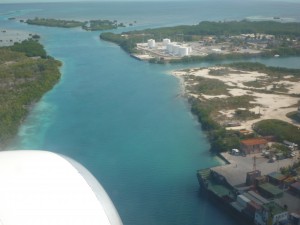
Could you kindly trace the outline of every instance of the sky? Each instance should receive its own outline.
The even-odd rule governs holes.
[[[99,2],[120,1],[153,1],[163,1],[161,0],[0,0],[0,3],[20,3],[41,2]],[[185,0],[162,0],[165,1],[187,1]]]
[[[0,0],[0,4],[3,3],[34,3],[41,2],[39,3],[48,2],[106,2],[115,1],[119,2],[132,1],[130,2],[135,1],[145,2],[152,1],[187,1],[185,0],[85,0],[87,1],[83,0]],[[197,0],[191,0],[193,1],[197,1]],[[199,0],[198,1],[202,1],[203,0]]]
[[[0,3],[19,3],[40,2],[81,2],[87,2],[83,0],[0,0]],[[290,2],[299,2],[300,4],[300,0],[270,0],[268,1],[273,1]],[[162,1],[160,0],[112,0],[115,1]],[[109,1],[113,1],[111,0],[90,0],[89,1],[94,2]],[[174,0],[177,1],[187,1],[185,0]],[[173,1],[171,0],[162,0],[165,1]],[[193,0],[196,1],[204,1],[202,0]],[[245,0],[241,0],[239,1],[243,1]],[[252,0],[254,1],[256,0]]]

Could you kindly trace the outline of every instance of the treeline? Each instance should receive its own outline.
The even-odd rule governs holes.
[[[186,37],[192,35],[235,35],[253,33],[255,34],[260,33],[268,34],[278,36],[300,36],[300,23],[283,23],[272,21],[260,21],[254,22],[246,20],[240,21],[217,22],[209,21],[203,21],[196,25],[186,25],[171,27],[148,29],[140,31],[127,32],[131,34],[136,34],[147,33],[151,34],[155,37],[162,38],[163,36],[167,37],[178,36],[182,35],[185,39]]]
[[[143,41],[145,37],[140,35],[132,36],[129,39],[127,35],[125,35],[115,34],[111,32],[101,33],[100,37],[102,40],[109,41],[117,44],[118,45],[127,52],[130,53],[134,53],[135,51],[136,43],[143,42]]]
[[[0,48],[0,108],[0,147],[2,148],[6,146],[8,142],[12,139],[17,132],[19,126],[23,120],[24,120],[28,113],[32,104],[39,100],[45,92],[49,91],[58,81],[60,77],[59,67],[62,65],[59,61],[55,60],[51,57],[39,58],[26,56],[29,54],[27,47],[28,42],[24,42],[24,47],[21,42],[16,49],[16,45],[12,47]],[[44,54],[33,54],[33,56],[44,56]],[[39,44],[40,48],[38,52],[42,52],[43,47]],[[25,52],[20,52],[22,48]]]
[[[273,76],[280,76],[289,75],[300,76],[300,71],[299,69],[295,69],[282,67],[270,67],[265,65],[261,63],[243,62],[238,62],[234,63],[230,63],[223,66],[230,67],[240,70],[253,71],[257,71],[268,74],[268,75]]]
[[[213,53],[206,56],[193,56],[195,55],[189,56],[185,56],[179,59],[173,59],[168,62],[171,63],[190,63],[204,61],[212,61],[233,60],[240,60],[252,58],[256,57],[257,58],[263,58],[274,57],[274,55],[278,55],[283,57],[286,56],[299,56],[300,54],[300,49],[294,48],[284,47],[286,48],[280,47],[267,51],[263,51],[265,52],[255,54],[243,53],[239,53],[221,54],[217,54]]]
[[[250,101],[253,101],[253,97],[249,96],[233,96],[226,98],[226,102],[222,99],[216,98],[204,101],[198,99],[192,98],[189,99],[189,103],[191,104],[191,110],[193,114],[197,117],[201,125],[203,130],[207,133],[208,138],[211,144],[211,150],[217,152],[229,151],[227,149],[238,148],[240,144],[240,140],[245,138],[249,138],[249,136],[241,136],[238,131],[234,131],[226,130],[223,124],[218,123],[218,122],[214,116],[219,110],[230,110],[239,108],[248,108],[251,106]],[[241,117],[239,110],[236,110],[236,117]],[[251,116],[252,117],[256,115],[246,115],[247,117]],[[245,110],[246,114],[250,111]]]
[[[190,63],[204,61],[213,61],[211,62],[226,60],[238,60],[247,59],[255,57],[261,57],[261,55],[259,54],[240,53],[222,54],[217,54],[213,53],[206,56],[194,56],[196,55],[189,56],[185,56],[179,59],[173,59],[168,62],[171,63]]]
[[[86,30],[97,31],[106,30],[117,29],[119,27],[124,27],[126,26],[122,23],[118,24],[117,20],[112,21],[108,20],[92,20],[86,23],[86,24],[81,27]]]
[[[228,149],[237,148],[240,144],[240,139],[237,133],[233,131],[229,131],[227,130],[212,118],[213,109],[212,108],[214,104],[211,104],[207,102],[202,102],[198,99],[190,98],[189,101],[191,105],[191,110],[193,114],[197,117],[200,124],[201,124],[202,128],[207,134],[209,141],[211,145],[211,151],[217,152],[221,152],[228,151]]]

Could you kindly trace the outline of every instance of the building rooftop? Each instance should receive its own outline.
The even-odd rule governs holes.
[[[249,139],[243,140],[240,142],[244,145],[250,146],[254,145],[267,144],[268,142],[268,141],[262,138],[252,138],[254,139]]]
[[[288,192],[284,192],[284,193],[283,197],[279,198],[274,200],[275,202],[282,206],[287,205],[287,210],[290,212],[294,212],[299,213],[300,211],[300,198],[299,198],[293,194]]]
[[[210,190],[220,197],[227,195],[230,193],[230,188],[229,190],[226,186],[219,184],[218,184],[210,180],[206,180],[208,181],[208,189]]]
[[[253,201],[261,205],[268,203],[269,203],[269,201],[260,195],[254,192],[254,191],[250,191],[248,192],[243,194],[247,197]]]
[[[274,196],[276,196],[283,193],[283,191],[277,187],[269,183],[266,183],[259,185],[260,188],[266,191]]]
[[[282,213],[286,211],[285,209],[276,203],[272,201],[271,202],[264,204],[263,207],[264,208],[267,210],[272,212],[273,214],[274,215]]]
[[[281,180],[281,181],[285,179],[287,176],[286,176],[279,172],[274,171],[274,172],[268,174],[268,176],[272,178],[277,180]]]

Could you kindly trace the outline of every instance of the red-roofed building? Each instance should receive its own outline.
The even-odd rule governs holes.
[[[241,143],[241,151],[246,154],[258,153],[260,152],[267,147],[268,141],[262,138],[252,138],[254,139],[250,139],[242,140]]]

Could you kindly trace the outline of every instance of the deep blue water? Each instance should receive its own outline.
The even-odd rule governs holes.
[[[179,81],[168,74],[170,70],[186,67],[186,65],[154,65],[138,61],[131,58],[117,46],[99,39],[99,32],[86,32],[79,29],[69,29],[38,27],[7,20],[8,17],[26,18],[38,16],[61,18],[84,19],[101,18],[116,19],[122,22],[138,21],[135,26],[124,30],[182,24],[193,24],[203,20],[242,19],[246,17],[267,17],[278,16],[299,20],[300,3],[280,3],[252,2],[230,1],[223,2],[202,1],[204,2],[132,3],[98,3],[14,4],[0,5],[0,28],[8,28],[26,30],[39,33],[49,54],[63,62],[61,81],[37,103],[19,131],[18,135],[10,147],[14,149],[45,149],[72,157],[88,168],[104,186],[116,206],[125,225],[179,224],[204,225],[214,224],[235,225],[234,221],[215,205],[198,196],[198,185],[196,177],[196,170],[221,163],[208,152],[209,145],[197,121],[191,114],[186,100],[180,97],[180,88]],[[292,58],[259,60],[269,65],[299,67],[299,58]],[[203,63],[190,66],[207,66],[211,64]]]

